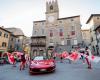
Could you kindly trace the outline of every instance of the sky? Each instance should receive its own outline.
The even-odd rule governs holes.
[[[0,26],[4,26],[5,28],[14,27],[21,28],[25,35],[29,37],[33,36],[32,35],[33,27],[33,21],[45,20],[46,4],[46,0],[0,0]],[[61,18],[65,17],[69,17],[73,16],[80,15],[81,19],[82,29],[86,29],[89,28],[88,25],[85,24],[87,20],[90,16],[92,14],[100,14],[100,0],[58,0],[59,10],[59,17]]]

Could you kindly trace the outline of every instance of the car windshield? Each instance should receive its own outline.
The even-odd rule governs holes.
[[[45,60],[46,58],[42,56],[38,56],[33,59],[35,60]]]

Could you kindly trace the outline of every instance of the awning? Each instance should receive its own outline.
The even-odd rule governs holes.
[[[54,43],[49,43],[49,46],[54,46]]]
[[[4,52],[4,50],[0,50],[0,52]]]

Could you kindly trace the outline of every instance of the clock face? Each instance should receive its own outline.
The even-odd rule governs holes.
[[[49,15],[48,20],[50,23],[54,22],[54,16],[50,16]]]

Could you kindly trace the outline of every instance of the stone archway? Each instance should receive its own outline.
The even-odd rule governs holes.
[[[38,54],[37,53],[37,49],[34,49],[33,52],[32,56],[37,56]]]
[[[43,56],[44,50],[39,50],[39,55],[42,56]]]

